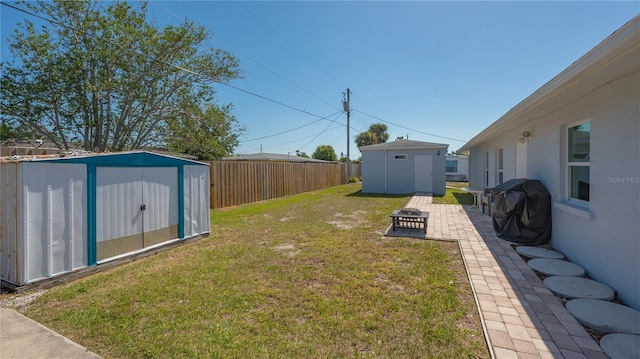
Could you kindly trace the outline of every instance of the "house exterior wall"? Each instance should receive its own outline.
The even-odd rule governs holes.
[[[415,160],[416,156],[431,156],[432,162],[432,192],[435,194],[444,194],[446,190],[445,156],[446,148],[438,150],[434,149],[396,149],[368,151],[363,151],[362,164],[362,191],[365,193],[381,193],[400,194],[415,193]],[[396,159],[396,156],[403,156],[406,155],[406,159]]]
[[[515,177],[515,145],[524,131],[530,131],[532,135],[526,143],[526,169],[528,178],[539,179],[551,193],[553,201],[552,214],[552,246],[563,253],[573,262],[584,267],[589,276],[612,287],[626,304],[640,310],[640,228],[640,111],[638,100],[640,96],[640,72],[636,72],[614,80],[560,109],[540,118],[531,119],[522,126],[493,137],[489,141],[470,148],[471,186],[483,187],[484,153],[490,151],[490,187],[495,184],[495,150],[499,145],[504,147],[505,180]],[[571,124],[583,120],[589,120],[591,125],[590,146],[590,196],[587,208],[574,205],[567,199],[567,144],[566,133]]]
[[[517,129],[506,133],[502,135],[473,148],[469,161],[469,184],[471,188],[477,188],[494,187],[501,183],[516,177],[515,149],[517,140],[521,137],[523,130]],[[502,178],[502,182],[499,181],[499,173],[498,156],[500,147],[502,149],[503,157]]]
[[[467,156],[446,156],[446,161],[457,161],[457,171],[453,172],[449,171],[446,172],[446,181],[468,181],[469,164],[469,160]]]

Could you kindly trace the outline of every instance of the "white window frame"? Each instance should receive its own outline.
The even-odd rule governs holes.
[[[589,130],[590,134],[589,139],[589,153],[588,151],[589,161],[579,162],[571,162],[569,158],[570,151],[569,147],[571,144],[569,140],[569,133],[570,129],[586,123],[592,123],[588,117],[587,119],[583,119],[567,124],[564,129],[564,139],[565,143],[564,156],[565,167],[564,165],[565,183],[565,200],[570,204],[588,208],[591,201],[575,198],[571,196],[572,191],[571,184],[572,179],[571,176],[571,169],[574,167],[589,167],[589,198],[590,194],[591,172],[590,170],[591,160],[591,129]]]
[[[408,160],[408,155],[406,154],[398,154],[394,155],[394,160]]]
[[[485,166],[485,176],[484,180],[485,184],[485,187],[489,187],[489,151],[486,151],[485,154],[484,158]]]
[[[503,147],[498,147],[496,150],[496,180],[497,184],[502,184],[504,181],[504,151]]]

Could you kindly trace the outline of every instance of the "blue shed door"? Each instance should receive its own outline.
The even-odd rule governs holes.
[[[432,175],[433,177],[432,168],[432,156],[422,155],[415,155],[415,192],[432,192]]]
[[[143,249],[178,237],[178,180],[177,167],[151,167],[147,168],[125,167],[97,167],[96,172],[96,259],[100,261]]]

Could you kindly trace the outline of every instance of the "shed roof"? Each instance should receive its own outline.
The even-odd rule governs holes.
[[[448,149],[448,144],[435,143],[418,141],[410,140],[398,140],[392,142],[382,143],[360,147],[359,149],[362,153],[362,151],[387,150],[400,149],[404,150],[413,149]]]
[[[44,161],[49,162],[72,163],[81,163],[94,164],[100,166],[125,166],[129,167],[142,166],[172,166],[188,164],[197,165],[209,165],[205,163],[177,157],[144,151],[129,151],[127,152],[97,153],[90,153],[84,152],[74,156],[64,155],[26,156],[7,157],[7,161],[36,162]]]
[[[293,162],[302,162],[325,163],[335,163],[337,162],[327,161],[293,155],[283,154],[261,153],[252,154],[238,155],[230,158],[227,160],[240,161],[270,161]]]
[[[640,70],[640,14],[632,19],[532,94],[522,101],[460,148],[458,152],[463,152],[496,136],[553,113],[602,86],[610,82],[627,76]]]

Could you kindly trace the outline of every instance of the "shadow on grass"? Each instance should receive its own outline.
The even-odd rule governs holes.
[[[363,194],[361,190],[358,190],[358,191],[347,194],[346,197],[352,197],[373,198],[400,198],[409,197],[414,195],[410,193],[406,194],[392,194],[370,193],[364,193]]]
[[[473,195],[468,193],[452,193],[455,198],[460,205],[473,205],[474,201],[473,199]]]

